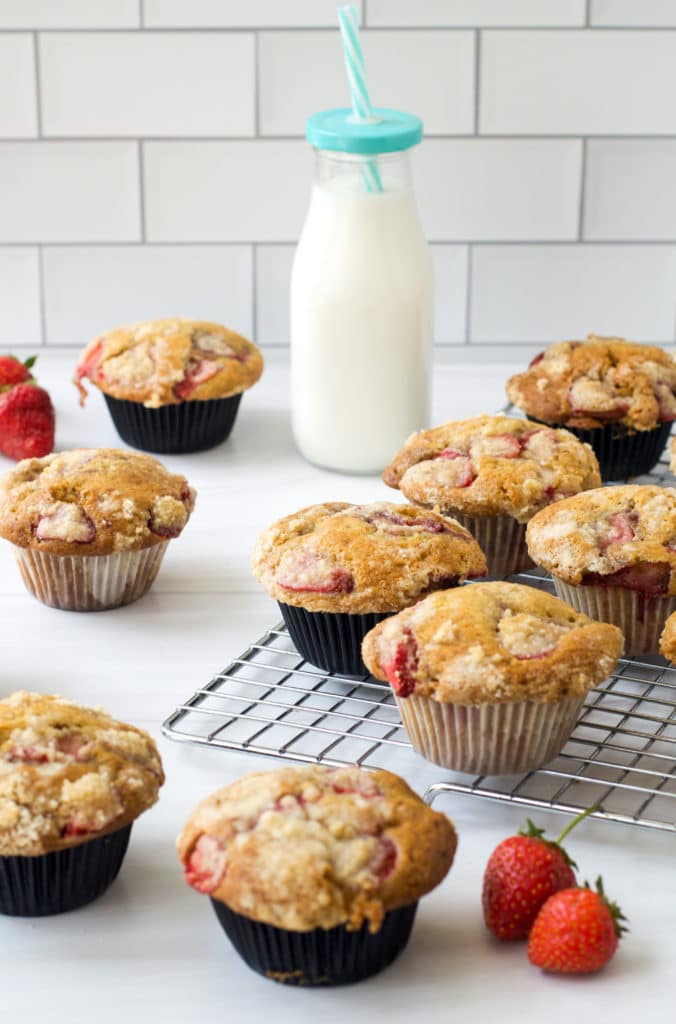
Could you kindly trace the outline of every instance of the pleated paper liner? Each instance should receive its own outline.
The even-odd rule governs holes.
[[[16,560],[24,582],[29,592],[44,604],[64,610],[79,611],[101,611],[132,603],[144,595],[156,578],[169,541],[165,540],[141,550],[116,552],[105,555],[77,556],[57,555],[29,548],[14,547]]]
[[[311,612],[301,608],[279,602],[280,609],[291,638],[299,652],[306,661],[324,671],[351,676],[361,676],[369,673],[361,658],[361,644],[366,634],[378,623],[393,613],[379,613],[359,614]]]
[[[63,913],[89,903],[103,894],[116,878],[126,852],[132,827],[131,823],[109,835],[83,842],[78,845],[36,856],[0,856],[0,913],[13,916],[34,917]]]
[[[404,727],[413,748],[427,760],[452,771],[491,776],[519,774],[533,770],[548,762],[560,753],[572,732],[584,702],[584,696],[564,699],[550,704],[527,701],[473,706],[439,702],[412,693],[409,697],[396,699]]]
[[[146,408],[142,403],[114,398],[104,393],[104,397],[118,434],[128,444],[135,448],[159,454],[185,454],[210,449],[224,442],[231,433],[242,397],[242,393],[221,399],[186,401],[157,408]]]
[[[251,969],[271,980],[284,984],[298,986],[336,986],[358,982],[383,970],[399,956],[409,940],[418,902],[387,912],[379,930],[375,935],[369,932],[367,922],[359,930],[350,931],[343,925],[328,929],[319,928],[305,932],[291,931],[256,921],[235,912],[222,902],[212,898],[211,902],[219,921],[238,954]]]
[[[453,511],[449,513],[466,529],[472,534],[485,555],[488,567],[488,577],[492,579],[503,579],[508,576],[531,569],[534,564],[528,554],[525,537],[526,533],[526,524],[522,524],[509,515],[491,515],[481,516],[461,514]]]
[[[581,441],[590,445],[598,459],[602,481],[621,481],[633,477],[648,474],[658,462],[669,437],[672,426],[672,422],[665,422],[651,430],[643,431],[632,431],[623,424],[611,423],[599,428],[583,429],[569,426],[548,424],[547,425],[567,430]]]
[[[625,638],[625,656],[659,654],[659,639],[667,617],[676,610],[676,596],[661,596],[653,597],[621,587],[605,587],[597,585],[571,585],[553,576],[556,594],[570,606],[594,619],[616,625],[623,631]]]

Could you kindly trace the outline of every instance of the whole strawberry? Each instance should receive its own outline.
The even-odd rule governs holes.
[[[541,909],[531,931],[528,947],[529,962],[545,970],[560,973],[590,973],[601,969],[614,955],[621,935],[627,930],[621,923],[625,918],[617,905],[606,898],[600,876],[593,891],[587,884],[582,888],[569,888],[552,895]]]
[[[37,356],[32,356],[22,362],[12,355],[0,355],[0,393],[8,390],[16,385],[33,379],[30,371],[36,360]]]
[[[560,844],[575,825],[594,810],[590,807],[571,821],[556,840],[544,839],[544,830],[537,827],[527,818],[527,828],[500,843],[493,852],[486,866],[483,882],[482,903],[486,927],[500,940],[513,940],[527,938],[540,909],[547,899],[555,892],[575,885],[574,863]]]
[[[52,451],[54,446],[55,418],[54,410],[48,393],[41,387],[28,383],[21,383],[0,395],[0,452],[16,460],[47,455]]]

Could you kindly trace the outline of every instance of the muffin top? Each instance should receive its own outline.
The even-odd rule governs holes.
[[[662,655],[668,660],[672,662],[676,662],[676,611],[667,618],[660,640],[659,650]]]
[[[620,586],[651,596],[676,595],[676,489],[650,485],[627,485],[592,490],[544,509],[530,521],[526,537],[530,556],[539,565],[568,583]]]
[[[511,401],[529,415],[545,422],[585,429],[598,428],[610,422],[622,423],[635,430],[648,430],[676,418],[676,363],[671,355],[658,347],[633,343],[616,338],[602,338],[591,335],[585,342],[567,341],[553,344],[535,358],[525,372],[512,376],[505,387]]]
[[[111,718],[103,711],[79,706],[57,696],[42,696],[35,693],[17,692],[0,701],[0,856],[32,856],[78,844],[114,831],[129,823],[156,802],[164,777],[159,753],[151,737],[141,730]]]
[[[527,522],[539,508],[562,497],[601,485],[597,460],[591,449],[565,430],[553,430],[525,420],[499,416],[483,415],[472,419],[449,422],[433,429],[413,434],[382,474],[385,483],[400,490],[410,501],[447,512],[474,515],[508,514],[520,522]]]
[[[352,931],[368,921],[371,932],[378,931],[385,912],[414,902],[441,882],[452,864],[457,841],[452,823],[443,815],[430,809],[399,777],[386,771],[369,772],[357,767],[328,768],[320,764],[251,773],[212,794],[197,807],[179,837],[177,844],[187,883],[249,918],[288,930],[301,931],[345,925]]]
[[[132,326],[119,328],[97,338],[85,349],[76,368],[74,381],[80,392],[82,405],[87,393],[81,382],[86,377],[102,391],[114,398],[139,402],[150,409],[186,401],[224,398],[240,393],[251,387],[261,376],[263,365],[262,355],[255,344],[225,327],[214,323],[174,318],[154,321],[143,321]]]
[[[397,611],[433,590],[453,586],[467,578],[486,575],[486,563],[483,553],[470,533],[453,520],[420,508],[383,502],[361,505],[335,502],[309,506],[276,522],[260,535],[252,557],[253,574],[273,597],[282,603],[303,607],[310,611],[361,613]]]
[[[580,697],[610,673],[623,649],[623,635],[617,627],[590,619],[549,594],[531,587],[492,581],[433,594],[412,607],[380,623],[366,635],[361,649],[364,662],[375,677],[390,683],[397,696],[404,698],[414,693],[440,702],[479,705],[529,700],[541,703],[553,703],[567,697]]]
[[[55,554],[99,555],[124,550],[146,548],[180,534],[194,507],[195,493],[183,476],[169,473],[160,462],[149,455],[114,449],[77,449],[22,461],[0,479],[0,535],[20,547],[41,550]]]

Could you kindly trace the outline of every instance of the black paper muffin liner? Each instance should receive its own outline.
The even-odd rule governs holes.
[[[104,397],[114,424],[120,437],[129,445],[142,450],[159,454],[184,454],[206,450],[220,444],[228,438],[233,427],[241,399],[241,393],[227,398],[189,401],[147,409],[142,403],[114,398],[104,393]]]
[[[670,435],[672,423],[666,422],[651,430],[645,431],[632,431],[622,424],[612,423],[594,429],[583,429],[565,425],[548,425],[566,429],[581,441],[591,446],[598,460],[603,482],[625,480],[630,477],[640,476],[649,473],[658,462]]]
[[[293,642],[304,659],[324,671],[353,676],[369,674],[361,656],[361,645],[365,636],[373,627],[393,613],[378,613],[358,614],[311,612],[302,608],[278,602],[283,618]]]
[[[299,986],[336,986],[358,982],[383,970],[399,956],[409,940],[418,902],[385,913],[379,932],[369,933],[367,922],[359,930],[350,931],[343,925],[328,929],[319,928],[305,932],[295,932],[256,921],[235,912],[218,900],[210,899],[218,920],[239,955],[251,969],[271,980],[284,984]]]
[[[117,876],[126,852],[132,827],[131,823],[113,833],[95,839],[91,839],[72,847],[36,856],[0,856],[0,913],[13,916],[34,917],[62,913],[90,903],[104,893]]]

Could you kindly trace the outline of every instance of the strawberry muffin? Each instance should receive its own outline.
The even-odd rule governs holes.
[[[81,381],[86,377],[102,391],[119,435],[131,446],[159,453],[174,454],[205,450],[223,442],[232,430],[242,393],[258,381],[263,369],[262,355],[256,345],[225,327],[213,323],[175,318],[140,323],[114,330],[94,340],[83,353],[76,369],[74,382],[80,391],[82,405],[87,394]]]
[[[276,522],[259,537],[252,558],[252,572],[272,597],[277,600],[289,632],[303,658],[322,669],[350,675],[365,675],[360,649],[363,636],[381,619],[411,604],[433,590],[444,589],[486,573],[486,561],[475,539],[456,521],[417,507],[380,502],[364,505],[335,502],[310,506]]]
[[[552,574],[558,595],[572,605],[599,620],[614,623],[624,631],[627,655],[657,654],[660,634],[666,619],[676,608],[676,489],[653,486],[626,485],[597,489],[565,500],[539,513],[528,526],[527,537],[529,551],[535,562]]]
[[[35,459],[25,459],[0,480],[0,535],[13,544],[19,568],[28,590],[43,603],[65,610],[88,611],[108,609],[133,602],[145,594],[155,580],[170,539],[178,537],[191,515],[196,495],[183,476],[171,474],[157,460],[148,455],[113,449],[78,449]]]
[[[622,634],[616,627],[589,619],[551,595],[531,587],[494,581],[437,593],[376,626],[363,640],[364,661],[375,677],[391,683],[407,734],[415,750],[428,760],[452,770],[482,775],[507,775],[530,771],[548,762],[560,752],[575,725],[588,691],[611,673],[622,650]]]
[[[660,640],[659,649],[661,654],[672,663],[676,662],[676,612],[673,612],[666,621]]]
[[[592,446],[598,456],[603,480],[620,480],[649,472],[659,459],[676,415],[676,363],[672,356],[658,347],[633,343],[613,338],[602,338],[591,335],[585,342],[569,341],[552,344],[533,360],[527,370],[510,378],[506,387],[509,399],[530,417],[546,423],[565,427]]]
[[[443,815],[432,810],[397,776],[386,771],[370,772],[352,765],[335,769],[315,765],[252,773],[212,794],[197,807],[177,841],[187,883],[210,898],[220,924],[247,965],[268,978],[285,984],[323,986],[357,982],[386,968],[404,949],[411,931],[418,900],[441,882],[452,865],[457,841],[453,824]]]
[[[486,555],[490,576],[502,578],[533,566],[525,545],[525,524],[539,509],[566,496],[597,486],[601,483],[596,459],[591,450],[566,431],[552,429],[521,419],[484,415],[472,419],[448,422],[439,427],[412,435],[382,474],[387,486],[399,489],[411,502],[453,516],[474,535]]]
[[[159,753],[149,734],[113,719],[100,710],[82,707],[56,696],[17,692],[0,702],[0,913],[18,916],[39,916],[63,912],[95,900],[115,880],[126,851],[133,821],[156,802],[164,777]]]

